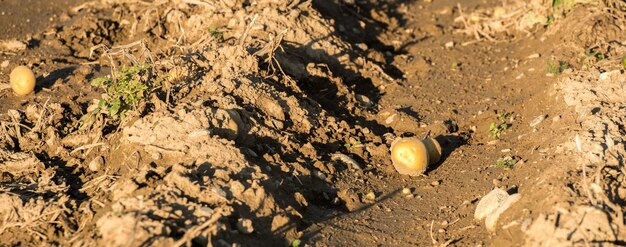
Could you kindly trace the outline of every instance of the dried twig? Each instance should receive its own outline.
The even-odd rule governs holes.
[[[210,233],[209,231],[218,228],[216,223],[223,215],[223,208],[217,208],[209,219],[205,222],[199,225],[192,227],[188,230],[186,232],[173,246],[179,247],[185,245],[190,246],[192,240],[204,232]],[[211,246],[210,236],[207,236],[209,246]]]
[[[250,30],[253,26],[258,17],[258,14],[255,14],[251,22],[247,27],[239,41],[239,46],[243,46]]]

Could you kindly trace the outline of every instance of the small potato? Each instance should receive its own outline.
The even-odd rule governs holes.
[[[10,74],[10,83],[11,87],[15,93],[15,94],[19,96],[23,96],[29,94],[34,91],[36,78],[34,74],[28,67],[24,66],[19,66],[14,68]]]
[[[402,138],[394,141],[391,146],[391,157],[393,166],[400,174],[413,176],[422,175],[426,170],[429,162],[428,152],[427,148],[421,140],[413,137],[409,138]]]

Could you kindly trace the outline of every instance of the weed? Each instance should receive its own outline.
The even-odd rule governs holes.
[[[623,56],[621,60],[621,64],[623,69],[626,69],[626,56]]]
[[[355,148],[362,147],[363,145],[363,143],[359,141],[354,141],[356,142],[348,143],[344,144],[344,147],[348,148],[346,149]]]
[[[147,71],[150,67],[147,65],[139,65],[130,67],[122,67],[119,74],[114,79],[107,76],[94,79],[91,84],[104,90],[103,98],[99,100],[96,108],[84,116],[81,120],[86,121],[99,114],[103,114],[114,119],[123,119],[126,115],[127,111],[137,109],[140,104],[144,102],[144,100],[151,88],[148,84],[144,82]]]
[[[548,60],[547,63],[547,72],[551,74],[558,75],[559,75],[564,71],[569,68],[569,64],[565,62],[561,61]]]
[[[497,122],[491,122],[489,128],[489,132],[490,136],[494,139],[499,139],[499,138],[503,132],[504,132],[510,127],[510,123],[507,123],[506,119],[510,117],[513,113],[511,112],[501,112],[503,113],[498,113],[496,114]]]
[[[595,58],[596,62],[599,61],[603,60],[609,57],[605,54],[598,52],[595,51],[595,49],[592,49],[585,51],[585,53],[586,56]]]
[[[489,131],[490,135],[493,139],[499,139],[502,133],[506,131],[508,129],[509,125],[508,123],[504,122],[497,124],[495,122],[491,122],[489,127]]]
[[[290,246],[293,247],[299,247],[301,245],[301,241],[300,239],[296,239],[292,241]]]
[[[500,113],[496,114],[498,120],[504,120],[513,114],[511,113],[513,112],[502,112],[504,113]]]
[[[217,30],[217,27],[213,26],[211,26],[209,27],[209,31],[210,35],[214,38],[221,39],[223,38],[223,33]]]
[[[507,157],[501,158],[497,160],[494,166],[501,169],[508,170],[512,168],[519,160],[520,159],[508,156]]]
[[[547,16],[546,26],[548,26],[554,23],[555,21],[555,19],[553,15],[548,15],[550,16]]]

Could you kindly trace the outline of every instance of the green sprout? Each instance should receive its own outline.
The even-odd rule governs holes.
[[[557,61],[549,60],[545,63],[547,63],[547,72],[554,75],[559,75],[567,69],[569,68],[569,64],[565,62],[561,61]]]
[[[499,139],[503,132],[504,132],[508,129],[509,125],[508,123],[504,122],[497,124],[495,122],[491,122],[489,127],[489,131],[490,135],[493,139]]]
[[[497,168],[503,169],[505,170],[509,170],[514,167],[514,165],[520,160],[517,158],[512,158],[514,157],[506,156],[508,157],[501,158],[497,160],[494,166]]]
[[[121,119],[125,118],[128,111],[137,109],[144,100],[151,88],[146,82],[146,77],[149,67],[148,65],[137,65],[130,67],[122,67],[119,74],[113,78],[107,76],[94,79],[91,84],[96,87],[102,88],[105,92],[99,101],[96,108],[81,118],[83,122],[88,121],[94,116],[101,114],[111,117],[113,119]]]

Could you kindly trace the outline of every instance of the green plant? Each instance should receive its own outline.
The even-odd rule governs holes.
[[[218,31],[216,26],[211,26],[209,27],[209,31],[210,35],[214,38],[218,38],[219,39],[223,38],[223,33],[219,31]]]
[[[356,141],[352,143],[348,143],[344,144],[344,147],[348,148],[346,149],[361,147],[363,146],[363,143],[359,141]]]
[[[609,57],[605,54],[595,51],[595,49],[592,49],[585,51],[585,53],[586,56],[595,58],[596,61],[600,61],[605,59]]]
[[[497,168],[508,170],[512,168],[516,163],[517,165],[518,159],[513,157],[507,156],[508,157],[501,158],[497,160],[494,166]]]
[[[136,109],[144,100],[151,88],[146,82],[147,74],[149,67],[148,65],[138,65],[130,67],[122,67],[116,77],[112,78],[107,76],[94,79],[91,84],[102,89],[106,92],[98,102],[97,107],[82,118],[90,118],[98,114],[103,114],[114,119],[123,119],[126,115],[127,111]]]
[[[626,56],[623,56],[621,60],[621,64],[623,69],[626,69]]]
[[[496,114],[497,119],[500,120],[504,120],[513,114],[511,113],[513,112],[502,112],[504,113],[500,113]]]
[[[554,23],[555,21],[555,19],[553,15],[549,15],[547,16],[546,25],[550,26],[548,25],[550,25]]]
[[[299,247],[301,245],[301,241],[300,239],[296,239],[292,241],[290,246],[293,247]]]
[[[504,122],[497,124],[495,122],[491,122],[489,128],[489,132],[490,136],[494,139],[499,139],[502,133],[506,131],[508,129],[509,125],[508,123]]]
[[[569,64],[565,62],[561,61],[548,60],[546,63],[547,63],[547,72],[551,74],[558,75],[559,75],[564,71],[569,68]]]

